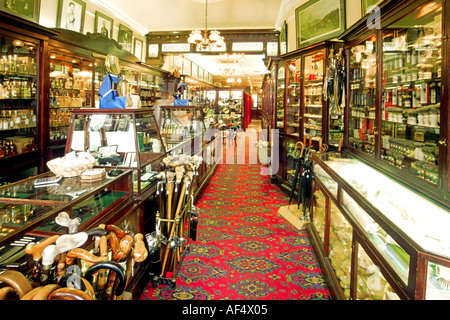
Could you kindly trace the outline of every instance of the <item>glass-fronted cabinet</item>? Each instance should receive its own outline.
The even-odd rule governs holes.
[[[19,37],[0,35],[1,46],[0,61],[0,158],[10,157],[38,150],[38,145],[37,115],[39,106],[37,89],[38,83],[37,64],[37,53],[40,49],[39,41],[23,40]]]
[[[323,137],[323,110],[322,95],[324,76],[324,50],[323,50],[304,56],[303,79],[304,77],[303,105],[304,111],[303,115],[304,119],[303,128],[304,130],[303,135],[311,138],[316,141]]]
[[[382,160],[414,175],[432,184],[437,185],[439,181],[439,153],[441,98],[442,48],[442,1],[435,1],[417,10],[383,29],[383,101],[381,113],[382,124],[381,131],[382,138],[381,155]]]
[[[342,35],[341,39],[345,41],[346,53],[350,63],[348,76],[350,84],[348,102],[348,135],[346,139],[346,146],[360,156],[373,163],[375,167],[388,172],[414,189],[447,206],[450,199],[448,152],[449,133],[447,88],[450,83],[446,80],[449,70],[444,66],[449,57],[446,48],[448,37],[448,29],[444,22],[448,20],[447,2],[437,1],[414,2],[400,1],[396,7],[390,2],[386,2],[380,29],[367,29],[366,20],[361,20],[354,29]]]
[[[92,80],[93,60],[52,50],[50,54],[50,84],[49,107],[49,142],[62,143],[67,139],[67,134],[72,111],[76,109],[89,107],[93,107],[92,94]]]
[[[448,282],[448,268],[450,264],[449,247],[450,241],[446,227],[450,222],[450,216],[447,209],[414,192],[394,179],[376,170],[361,160],[347,152],[313,155],[314,171],[318,189],[316,193],[319,199],[325,195],[330,204],[327,214],[329,214],[329,230],[322,231],[323,227],[321,209],[314,210],[310,233],[317,236],[312,236],[313,242],[317,241],[318,255],[329,259],[323,259],[324,270],[333,270],[334,275],[328,279],[340,279],[331,285],[341,293],[336,296],[348,299],[445,299],[449,297]],[[323,234],[326,240],[329,233],[329,244],[323,248]],[[344,272],[345,260],[349,263]],[[350,273],[351,277],[345,277]]]
[[[286,70],[284,66],[280,66],[278,70],[277,89],[277,96],[275,97],[276,101],[275,100],[276,108],[276,126],[275,128],[280,130],[280,132],[284,132],[284,128],[285,110],[284,106],[286,82]]]
[[[350,51],[349,74],[349,80],[350,84],[349,93],[349,121],[348,119],[349,142],[351,146],[366,153],[374,155],[375,153],[376,115],[376,87],[377,65],[377,40],[375,35],[353,46]]]
[[[286,91],[287,89],[285,108],[285,133],[293,136],[300,137],[300,110],[301,88],[301,59],[294,59],[287,62],[287,78]]]
[[[90,109],[73,110],[72,115],[68,141],[66,148],[66,154],[73,151],[83,151],[88,150],[97,160],[97,167],[125,169],[129,168],[133,169],[133,183],[134,193],[139,195],[145,192],[155,179],[159,171],[160,159],[165,152],[165,146],[162,141],[151,109],[143,108],[139,109]]]

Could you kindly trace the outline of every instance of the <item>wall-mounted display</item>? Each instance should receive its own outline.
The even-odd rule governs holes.
[[[143,42],[140,40],[136,38],[134,38],[134,54],[141,62],[142,60],[142,50]]]
[[[345,0],[311,0],[297,8],[295,12],[297,36],[297,48],[301,48],[305,46],[335,37],[341,34],[345,29],[346,24],[345,11]]]
[[[94,32],[100,33],[105,37],[113,38],[113,34],[114,20],[106,15],[98,11],[95,11],[95,17]]]
[[[121,45],[123,49],[127,51],[132,52],[132,48],[133,44],[132,40],[133,38],[133,30],[129,28],[122,24],[120,24],[119,27],[118,41],[119,45]]]
[[[80,0],[58,0],[57,23],[57,27],[83,33],[84,22],[85,16],[86,7],[86,3]]]

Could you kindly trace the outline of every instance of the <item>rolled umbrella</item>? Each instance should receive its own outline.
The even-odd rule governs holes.
[[[295,146],[295,149],[298,149],[299,146],[301,146],[301,150],[299,158],[297,164],[293,182],[289,200],[289,206],[292,202],[292,201],[295,191],[298,179],[299,174],[301,174],[301,172],[303,164],[303,160],[304,144],[301,142],[297,142]]]

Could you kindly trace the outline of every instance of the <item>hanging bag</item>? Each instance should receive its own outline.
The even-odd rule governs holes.
[[[120,78],[108,72],[103,80],[98,93],[100,105],[100,109],[126,109],[126,102],[127,98],[123,96],[119,96],[117,89],[117,85],[120,81]]]

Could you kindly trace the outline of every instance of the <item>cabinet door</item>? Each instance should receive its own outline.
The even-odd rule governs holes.
[[[79,108],[92,106],[92,60],[83,59],[74,55],[64,54],[54,50],[50,54],[50,78],[49,113],[49,138],[51,143],[63,143],[67,137],[68,128],[72,111]]]
[[[356,149],[369,154],[375,154],[376,130],[376,88],[377,66],[377,40],[375,35],[365,40],[354,46],[350,50],[349,78],[350,82],[349,121],[349,144]]]
[[[322,113],[323,111],[322,96],[324,68],[324,51],[323,50],[304,56],[304,64],[303,75],[304,81],[303,104],[304,111],[303,115],[304,121],[303,125],[304,129],[304,136],[309,137],[316,141],[323,137],[323,122]]]
[[[286,71],[284,67],[280,67],[278,70],[277,91],[277,96],[275,97],[276,101],[276,129],[280,129],[282,131],[284,128],[284,118],[285,110],[284,106],[285,92],[286,78],[285,80],[286,75]]]
[[[287,62],[287,92],[286,111],[286,120],[285,133],[291,135],[298,137],[300,136],[300,107],[301,85],[301,59],[296,59]]]
[[[442,5],[440,0],[418,8],[400,20],[383,30],[383,74],[382,78],[383,100],[381,114],[382,125],[381,129],[382,141],[381,156],[382,160],[434,185],[439,185],[439,155],[441,92],[442,34]]]
[[[6,36],[0,35],[2,54],[0,57],[0,158],[14,156],[32,151],[37,150],[37,121],[36,117],[37,111],[37,81],[36,54],[39,50],[39,44]]]

